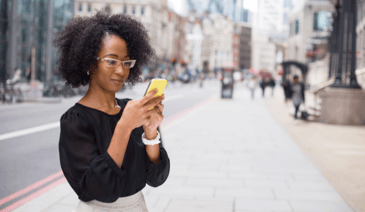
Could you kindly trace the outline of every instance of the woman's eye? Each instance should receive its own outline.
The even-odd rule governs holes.
[[[116,61],[112,60],[106,60],[107,64],[112,66],[116,65]]]
[[[124,67],[130,68],[129,67],[131,66],[131,62],[127,61],[128,62],[124,62]]]

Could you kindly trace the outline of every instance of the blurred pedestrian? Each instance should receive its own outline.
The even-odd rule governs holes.
[[[260,83],[260,86],[262,90],[262,97],[266,96],[265,95],[265,91],[266,87],[268,84],[268,80],[265,78],[263,78]]]
[[[132,100],[128,98],[120,99],[114,96],[126,82],[133,85],[139,80],[143,66],[147,65],[154,53],[149,41],[149,37],[146,30],[141,23],[132,17],[121,14],[111,15],[100,11],[89,17],[77,17],[70,20],[55,40],[55,44],[59,49],[59,72],[66,83],[75,87],[82,85],[89,85],[87,93],[73,106],[66,111],[60,118],[60,131],[59,146],[60,162],[63,173],[72,188],[80,200],[74,212],[111,211],[121,212],[131,211],[148,212],[142,190],[147,184],[153,187],[157,187],[163,184],[169,175],[170,161],[166,151],[160,143],[159,125],[163,120],[164,96],[152,97],[157,93],[156,89],[140,99]]]
[[[291,87],[293,94],[293,102],[295,109],[294,119],[297,120],[298,120],[298,116],[297,116],[299,109],[300,105],[305,102],[305,95],[304,93],[305,87],[303,83],[299,82],[299,78],[296,74],[293,78],[293,82],[294,81]]]
[[[203,73],[200,73],[199,76],[200,81],[199,86],[202,87],[203,87],[204,76]]]
[[[275,80],[271,77],[268,84],[272,89],[272,96],[274,96],[274,90],[276,85]]]
[[[256,76],[254,74],[249,80],[247,85],[251,92],[251,99],[254,99],[254,95],[256,88],[258,84],[258,81]]]
[[[284,93],[285,97],[285,103],[287,103],[292,97],[293,92],[292,90],[290,81],[287,78],[283,84]]]

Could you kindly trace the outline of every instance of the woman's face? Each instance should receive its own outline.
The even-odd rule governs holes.
[[[102,41],[102,47],[100,51],[97,56],[100,58],[98,65],[95,71],[91,74],[90,79],[90,86],[96,86],[107,92],[118,92],[121,88],[125,82],[129,74],[130,70],[127,68],[123,68],[122,64],[115,68],[107,67],[106,62],[101,60],[108,58],[114,59],[122,61],[130,60],[130,57],[128,53],[127,42],[126,44],[125,40],[115,35],[107,35]]]

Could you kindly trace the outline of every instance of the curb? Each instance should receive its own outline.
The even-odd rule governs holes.
[[[62,102],[62,98],[55,98],[49,97],[51,98],[36,98],[26,99],[22,102],[27,103],[60,103]]]

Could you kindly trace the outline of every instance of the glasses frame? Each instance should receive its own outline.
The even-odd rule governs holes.
[[[123,65],[122,67],[125,68],[124,65],[126,62],[131,62],[131,67],[126,67],[129,69],[133,68],[135,66],[136,60],[132,60],[122,61],[116,59],[110,58],[107,57],[102,59],[99,57],[96,58],[96,59],[103,62],[104,61],[107,59],[115,61],[119,62],[118,63],[118,65],[114,67],[111,67],[107,65],[107,67],[112,68],[116,68],[120,66],[122,63]]]

